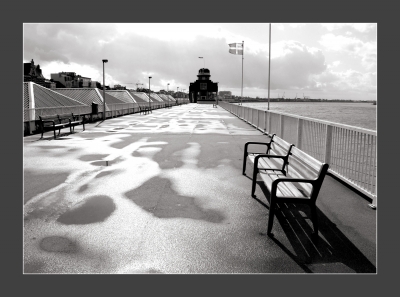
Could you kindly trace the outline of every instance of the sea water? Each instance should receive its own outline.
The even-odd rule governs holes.
[[[295,115],[318,119],[336,123],[349,125],[358,127],[377,131],[377,105],[373,105],[372,103],[340,102],[270,102],[269,107],[270,111],[282,112]],[[262,110],[268,110],[268,103],[260,102],[255,102],[253,103],[243,103],[243,106],[251,107]]]

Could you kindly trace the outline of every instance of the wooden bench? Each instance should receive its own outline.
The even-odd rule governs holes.
[[[328,169],[329,165],[321,162],[310,156],[299,149],[291,145],[288,157],[275,155],[259,154],[254,157],[254,166],[251,195],[254,196],[257,178],[257,174],[259,174],[270,194],[270,203],[267,233],[271,237],[271,233],[276,203],[298,203],[310,205],[311,213],[311,219],[313,223],[314,231],[314,236],[318,237],[318,225],[316,207],[316,200]],[[280,159],[283,166],[281,169],[277,169],[276,163],[272,162],[272,159]]]
[[[42,135],[41,133],[41,138],[43,138],[43,136],[44,132],[49,131],[54,131],[54,139],[56,139],[56,135],[55,131],[59,129],[59,135],[62,128],[70,128],[70,132],[72,133],[75,126],[82,124],[83,126],[83,130],[85,130],[84,121],[85,123],[85,117],[75,116],[71,113],[69,114],[61,114],[46,116],[39,116],[41,129]]]
[[[85,116],[74,115],[72,112],[70,115],[70,128],[72,128],[72,132],[74,132],[74,127],[80,125],[84,126],[83,127],[83,132],[85,129]],[[59,115],[59,117],[62,116],[68,117],[68,114],[63,114],[65,115]]]
[[[257,155],[276,155],[280,157],[263,158],[259,162],[266,163],[264,167],[270,168],[274,168],[283,170],[289,156],[290,151],[293,145],[291,145],[285,141],[274,134],[271,137],[269,142],[247,142],[244,147],[243,167],[242,171],[243,175],[245,175],[247,160],[248,159],[253,163]],[[251,145],[252,146],[256,145],[261,146],[266,146],[266,150],[263,152],[252,152],[248,151]],[[260,149],[260,147],[257,148]]]
[[[140,115],[141,113],[146,114],[147,114],[151,112],[152,114],[152,111],[150,107],[148,106],[139,106]]]

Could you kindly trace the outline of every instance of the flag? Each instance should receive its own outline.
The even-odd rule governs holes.
[[[232,43],[230,44],[229,45],[229,53],[235,54],[238,55],[243,55],[243,43]]]

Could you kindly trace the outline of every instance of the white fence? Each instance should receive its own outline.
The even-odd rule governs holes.
[[[317,159],[330,165],[329,172],[346,183],[354,187],[369,197],[373,199],[373,206],[377,206],[377,132],[372,130],[365,129],[341,124],[272,111],[266,111],[219,101],[219,105],[228,111],[242,119],[264,133],[275,134],[290,143]]]

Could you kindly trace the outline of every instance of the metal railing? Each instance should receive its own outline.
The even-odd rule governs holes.
[[[92,111],[92,107],[85,105],[79,105],[75,106],[71,106],[49,107],[28,109],[26,107],[23,112],[23,118],[24,122],[39,120],[39,116],[52,115],[68,113],[74,113],[74,115],[90,114]],[[124,103],[106,104],[106,117],[112,117],[119,116],[139,112],[139,106],[149,106],[149,102],[142,102],[138,103]],[[187,104],[189,100],[180,100],[176,102],[173,101],[169,102],[150,102],[150,106],[152,110],[161,108],[165,108],[169,105],[170,106],[174,106],[178,104]],[[103,113],[103,105],[98,105],[98,109],[99,113]]]
[[[78,105],[77,106],[73,106],[63,107],[65,106],[55,107],[36,108],[30,109],[24,109],[24,121],[37,120],[39,120],[39,116],[43,116],[54,115],[59,114],[74,113],[74,115],[87,114],[91,112],[91,106]],[[34,116],[31,115],[34,114]]]
[[[264,133],[271,134],[275,133],[276,135],[290,143],[317,159],[330,165],[329,172],[341,180],[355,188],[369,197],[373,200],[372,206],[377,206],[377,132],[372,130],[315,119],[289,114],[271,111],[266,111],[220,101],[219,105],[223,108],[242,119]]]

